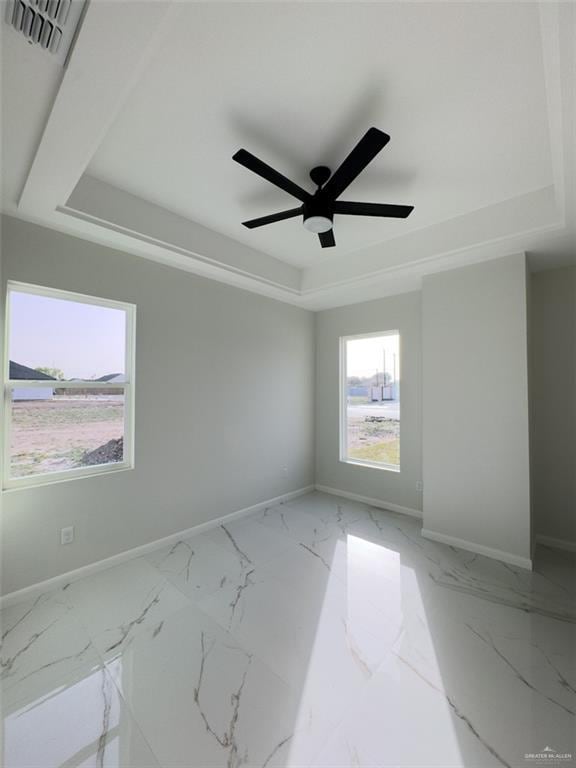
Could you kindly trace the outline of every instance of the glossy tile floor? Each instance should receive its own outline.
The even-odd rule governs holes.
[[[556,750],[557,764],[574,765],[576,699],[575,573],[573,556],[541,548],[535,574],[420,538],[419,521],[316,493],[182,541],[4,611],[2,662],[5,767],[49,768],[79,766],[188,768],[394,766],[525,766],[546,764],[527,755]]]

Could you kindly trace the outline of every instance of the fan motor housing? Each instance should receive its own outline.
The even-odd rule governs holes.
[[[322,198],[315,196],[308,202],[303,204],[302,208],[303,214],[303,225],[308,230],[319,234],[327,232],[332,229],[333,223],[333,215],[332,211],[327,204]]]
[[[304,203],[302,207],[303,217],[304,220],[313,217],[320,217],[327,218],[333,222],[333,212],[327,202],[314,196],[309,202]]]

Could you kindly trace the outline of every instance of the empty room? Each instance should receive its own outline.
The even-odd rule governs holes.
[[[0,0],[1,130],[0,300],[2,401],[0,453],[0,764],[6,768],[530,768],[576,766],[576,2],[384,1]]]

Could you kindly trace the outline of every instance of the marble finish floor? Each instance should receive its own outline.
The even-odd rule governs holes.
[[[173,768],[401,767],[422,768],[576,765],[576,645],[575,568],[572,554],[540,548],[534,573],[421,538],[419,521],[318,492],[181,541],[2,611],[2,653],[3,756],[5,768]]]

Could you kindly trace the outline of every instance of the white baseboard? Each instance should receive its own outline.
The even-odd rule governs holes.
[[[439,533],[423,528],[421,532],[423,537],[433,541],[445,544],[469,551],[530,570],[533,568],[532,559],[520,556],[501,550],[474,543],[455,537]]]
[[[146,544],[135,547],[112,556],[64,573],[13,592],[0,597],[0,610],[28,599],[34,599],[42,593],[58,588],[71,581],[75,581],[79,579],[149,553],[157,549],[169,545],[189,536],[194,535],[262,510],[267,507],[286,502],[315,490],[312,485],[258,503],[253,505],[174,533]]]
[[[371,506],[421,519],[422,519],[422,512],[415,509],[387,502],[373,498],[322,485],[316,484],[315,489],[322,492],[367,504]]]
[[[544,546],[572,552],[576,552],[576,542],[547,536],[540,534],[536,534],[536,544],[540,544]]]
[[[475,544],[458,538],[437,533],[423,528],[420,533],[425,538],[479,554],[530,570],[533,566],[531,558],[525,558],[497,549]],[[316,484],[315,490],[356,501],[389,511],[407,515],[422,520],[422,511],[402,506],[327,486]],[[560,542],[566,549],[570,548],[570,544],[566,542]],[[548,546],[554,546],[550,542]]]

